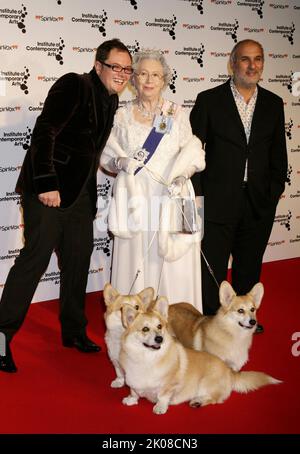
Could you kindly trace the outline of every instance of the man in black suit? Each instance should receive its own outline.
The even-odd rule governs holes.
[[[287,171],[287,158],[283,102],[281,98],[258,85],[264,67],[264,53],[261,44],[252,40],[243,40],[235,45],[230,56],[230,64],[233,75],[226,83],[200,93],[191,112],[190,118],[193,131],[205,145],[206,157],[206,169],[200,174],[195,174],[193,179],[196,195],[204,195],[204,236],[202,242],[202,250],[219,284],[226,279],[229,258],[232,254],[232,283],[237,294],[245,294],[259,281],[263,256],[271,231],[278,201],[284,189]],[[206,263],[202,259],[202,280],[203,310],[205,314],[214,314],[219,307],[218,286],[209,272]],[[262,325],[258,325],[257,332],[263,331]]]
[[[24,219],[24,232],[25,244],[8,275],[2,296],[0,307],[0,331],[6,335],[6,353],[0,357],[0,370],[14,373],[17,369],[14,362],[9,344],[13,336],[22,324],[41,276],[46,269],[54,248],[58,252],[61,274],[60,297],[60,318],[62,333],[62,342],[65,347],[74,347],[83,352],[96,352],[101,349],[85,335],[87,322],[84,311],[84,302],[90,259],[93,248],[93,222],[96,212],[97,193],[96,188],[96,177],[100,154],[105,145],[113,124],[113,118],[118,105],[118,95],[124,88],[133,72],[131,56],[126,46],[116,38],[102,43],[97,49],[94,67],[89,74],[68,73],[57,80],[50,90],[44,104],[44,108],[37,120],[32,136],[31,144],[25,158],[17,184],[16,191],[21,194]]]

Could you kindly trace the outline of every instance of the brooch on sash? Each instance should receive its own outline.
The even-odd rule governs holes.
[[[166,114],[161,113],[160,115],[156,115],[154,119],[153,126],[154,128],[155,126],[155,131],[162,134],[165,134],[170,132],[173,124],[174,119],[173,117],[175,112],[174,109],[174,103],[171,103],[171,104],[166,113]]]
[[[135,150],[132,154],[131,157],[139,161],[144,163],[145,161],[146,160],[147,160],[149,153],[145,148]]]

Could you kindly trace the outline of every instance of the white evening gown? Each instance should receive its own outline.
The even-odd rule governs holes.
[[[174,119],[173,125],[170,133],[164,135],[154,154],[147,164],[146,168],[142,168],[134,177],[139,194],[145,197],[143,205],[143,228],[131,238],[114,237],[111,284],[122,294],[136,293],[149,286],[153,287],[157,295],[167,297],[169,304],[180,302],[187,302],[193,305],[202,313],[200,243],[195,241],[181,257],[173,261],[168,261],[159,255],[159,249],[157,227],[157,211],[152,209],[150,201],[156,196],[160,197],[168,194],[166,186],[155,180],[157,176],[165,181],[169,181],[169,176],[180,151],[193,137],[189,121],[185,112],[180,108]],[[111,137],[121,148],[124,156],[129,156],[136,150],[141,149],[152,128],[135,121],[132,114],[132,103],[128,103],[125,107],[119,109],[116,114]],[[116,155],[108,143],[101,156],[101,166],[110,169],[108,164]],[[198,170],[202,170],[204,166],[204,153],[200,140],[197,144],[197,154],[199,148],[199,157]],[[132,289],[131,288],[138,270],[140,270]]]

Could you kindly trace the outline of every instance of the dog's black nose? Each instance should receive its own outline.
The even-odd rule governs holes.
[[[163,342],[163,337],[159,335],[156,335],[154,341],[155,339],[155,342],[159,344]]]
[[[249,323],[251,323],[249,324],[253,326],[257,323],[255,319],[250,319]]]

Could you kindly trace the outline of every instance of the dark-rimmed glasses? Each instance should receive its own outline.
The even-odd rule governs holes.
[[[128,75],[132,75],[134,71],[132,67],[123,67],[117,64],[109,64],[102,61],[99,62],[103,64],[103,65],[109,68],[114,72],[121,73],[123,70],[124,72],[124,73]]]

